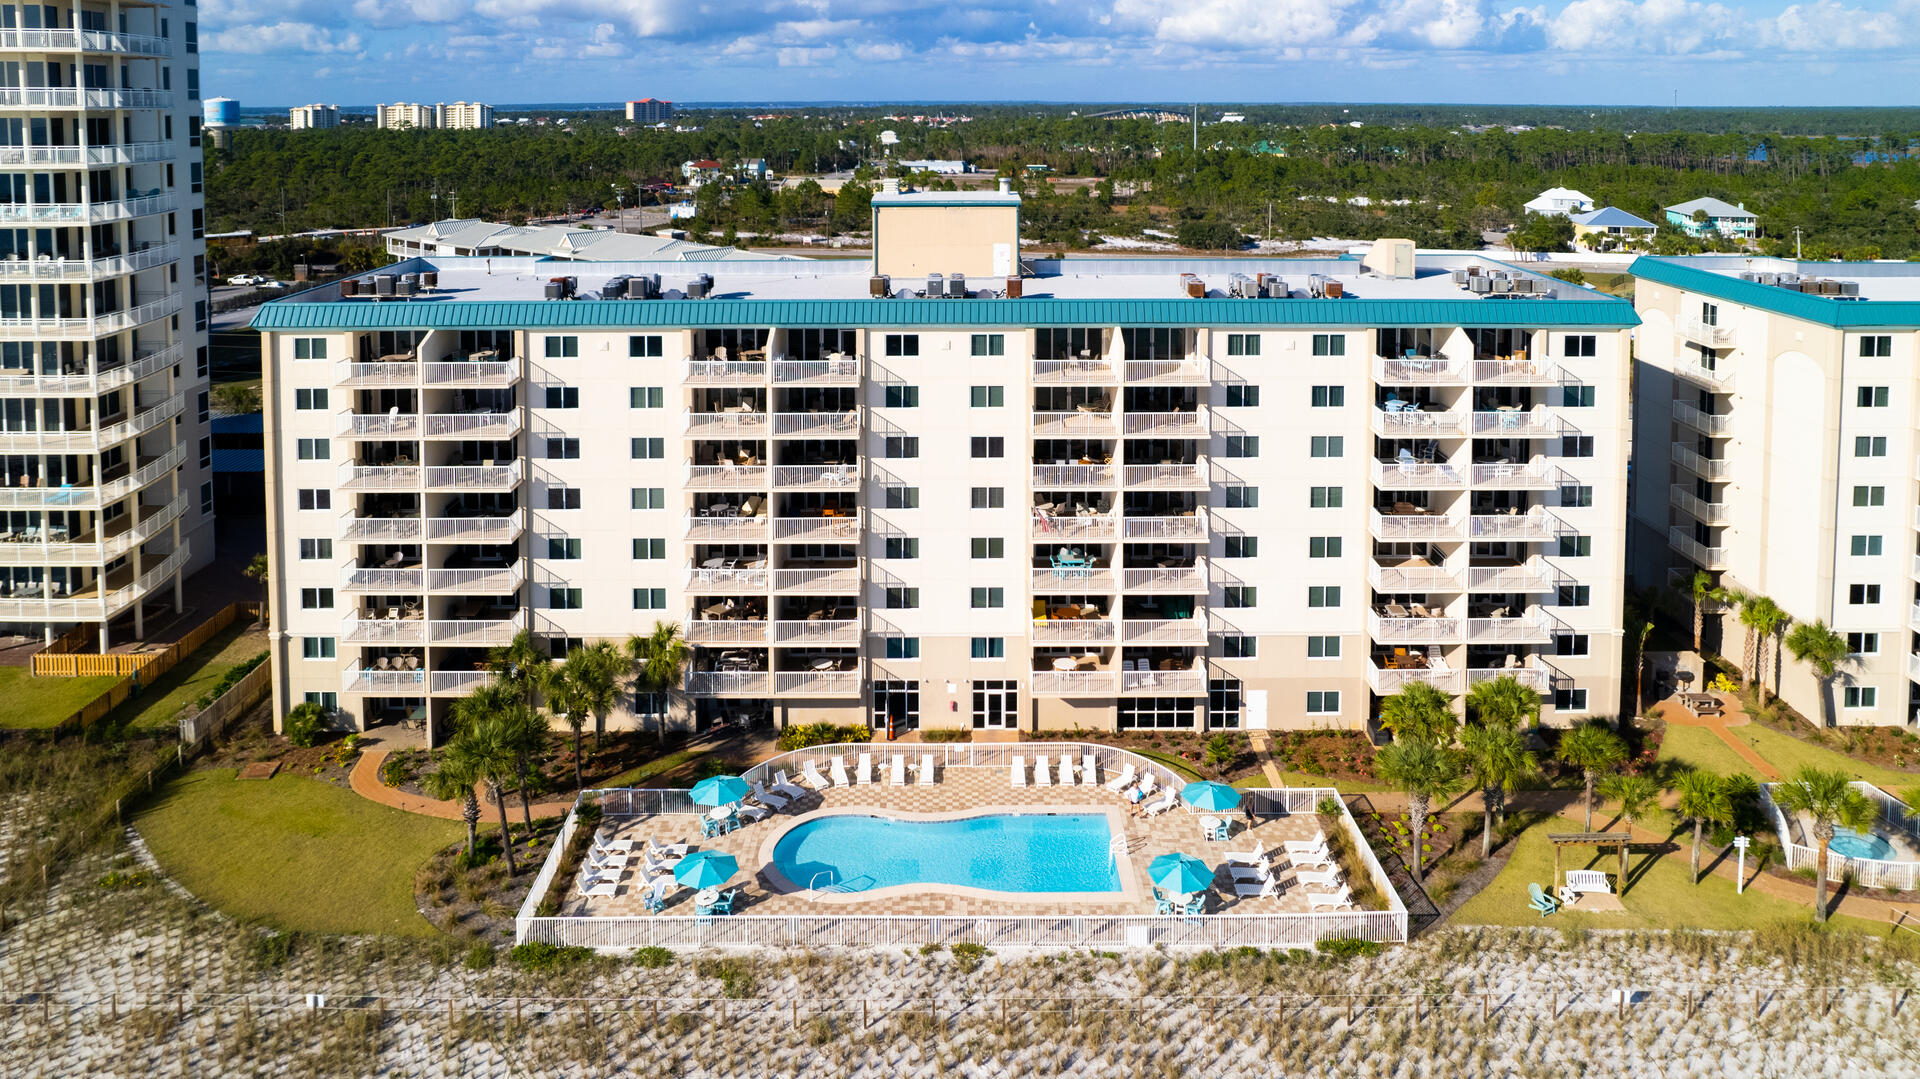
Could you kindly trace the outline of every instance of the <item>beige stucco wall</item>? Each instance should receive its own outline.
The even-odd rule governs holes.
[[[957,272],[983,282],[1017,273],[1019,208],[1015,206],[887,206],[877,208],[875,216],[875,272],[898,278],[896,289],[932,273],[951,274]]]

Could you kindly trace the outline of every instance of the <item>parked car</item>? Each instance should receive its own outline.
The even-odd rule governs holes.
[[[265,279],[259,276],[248,274],[242,274],[228,278],[226,283],[230,286],[252,286],[260,283]]]
[[[268,289],[284,289],[288,287],[287,283],[276,280],[262,277],[256,280],[255,283],[256,287]]]

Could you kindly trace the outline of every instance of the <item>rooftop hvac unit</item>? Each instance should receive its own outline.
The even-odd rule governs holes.
[[[1255,285],[1252,279],[1245,274],[1237,272],[1230,274],[1227,291],[1230,297],[1241,299],[1250,298],[1255,295]]]
[[[1856,281],[1845,281],[1839,283],[1842,296],[1857,298],[1860,294],[1860,284]]]
[[[392,297],[395,293],[398,278],[392,274],[381,274],[374,277],[375,295],[385,297]]]
[[[1493,282],[1493,291],[1496,293],[1505,294],[1512,293],[1514,286],[1514,281],[1510,278],[1503,275],[1496,278]]]
[[[636,300],[660,298],[660,283],[658,275],[644,274],[628,278],[626,289],[626,298]]]
[[[565,298],[565,288],[563,280],[555,278],[548,281],[544,287],[544,298],[548,300],[561,300]]]
[[[1328,280],[1324,286],[1324,293],[1326,297],[1338,299],[1344,297],[1344,287],[1341,282],[1334,280]]]
[[[413,297],[418,291],[418,284],[416,276],[410,274],[405,276],[399,281],[397,292],[400,297]]]
[[[1490,294],[1493,290],[1493,282],[1490,277],[1483,275],[1475,275],[1470,278],[1468,288],[1471,293],[1482,295]]]
[[[1270,277],[1264,282],[1263,296],[1273,299],[1289,299],[1290,293],[1284,278],[1275,275]]]
[[[1786,287],[1795,287],[1800,282],[1801,278],[1797,272],[1780,272],[1777,277],[1776,283],[1781,286]]]
[[[1182,294],[1189,298],[1205,298],[1207,291],[1204,281],[1192,273],[1182,273],[1181,278]]]
[[[707,287],[703,276],[690,279],[685,288],[685,298],[697,300],[707,298]]]
[[[885,298],[890,295],[890,281],[888,275],[873,275],[869,280],[870,298]]]
[[[928,273],[924,295],[928,298],[940,298],[944,293],[944,275],[937,273]]]
[[[954,273],[947,276],[947,297],[954,299],[967,299],[967,292],[965,276],[961,273]]]
[[[1470,274],[1468,268],[1458,268],[1452,271],[1451,275],[1453,283],[1457,286],[1466,287]]]
[[[1275,279],[1275,275],[1263,272],[1255,274],[1255,297],[1269,297],[1272,293],[1272,283]]]
[[[609,300],[622,299],[626,297],[631,279],[628,275],[620,275],[612,278],[605,284],[600,292],[600,298]]]
[[[1023,298],[1023,278],[1016,276],[1009,276],[1006,280],[1005,297],[1015,299]]]
[[[359,284],[358,280],[354,278],[345,278],[340,283],[340,294],[342,298],[350,298],[356,296]]]
[[[438,285],[438,276],[437,271],[422,271],[420,275],[420,286],[424,289],[437,289]]]
[[[1327,295],[1328,278],[1321,274],[1311,274],[1308,278],[1307,290],[1310,298],[1322,298]]]
[[[1752,271],[1742,271],[1737,276],[1739,280],[1750,282],[1756,282],[1760,275]]]
[[[1750,280],[1759,284],[1771,286],[1777,284],[1778,276],[1773,272],[1756,272],[1750,275],[1742,274],[1743,279]]]

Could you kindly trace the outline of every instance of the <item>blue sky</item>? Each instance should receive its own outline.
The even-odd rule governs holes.
[[[321,101],[355,105],[397,100],[518,102],[615,100],[651,96],[683,101],[835,100],[1380,101],[1641,104],[1726,105],[1915,104],[1920,77],[1920,0],[1820,0],[1782,5],[1681,0],[1224,0],[551,0],[200,0],[205,93],[259,107]]]

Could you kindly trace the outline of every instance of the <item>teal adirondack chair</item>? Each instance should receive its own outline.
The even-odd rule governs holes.
[[[1544,917],[1556,912],[1559,906],[1558,901],[1545,893],[1537,883],[1530,882],[1528,887],[1530,907]]]

